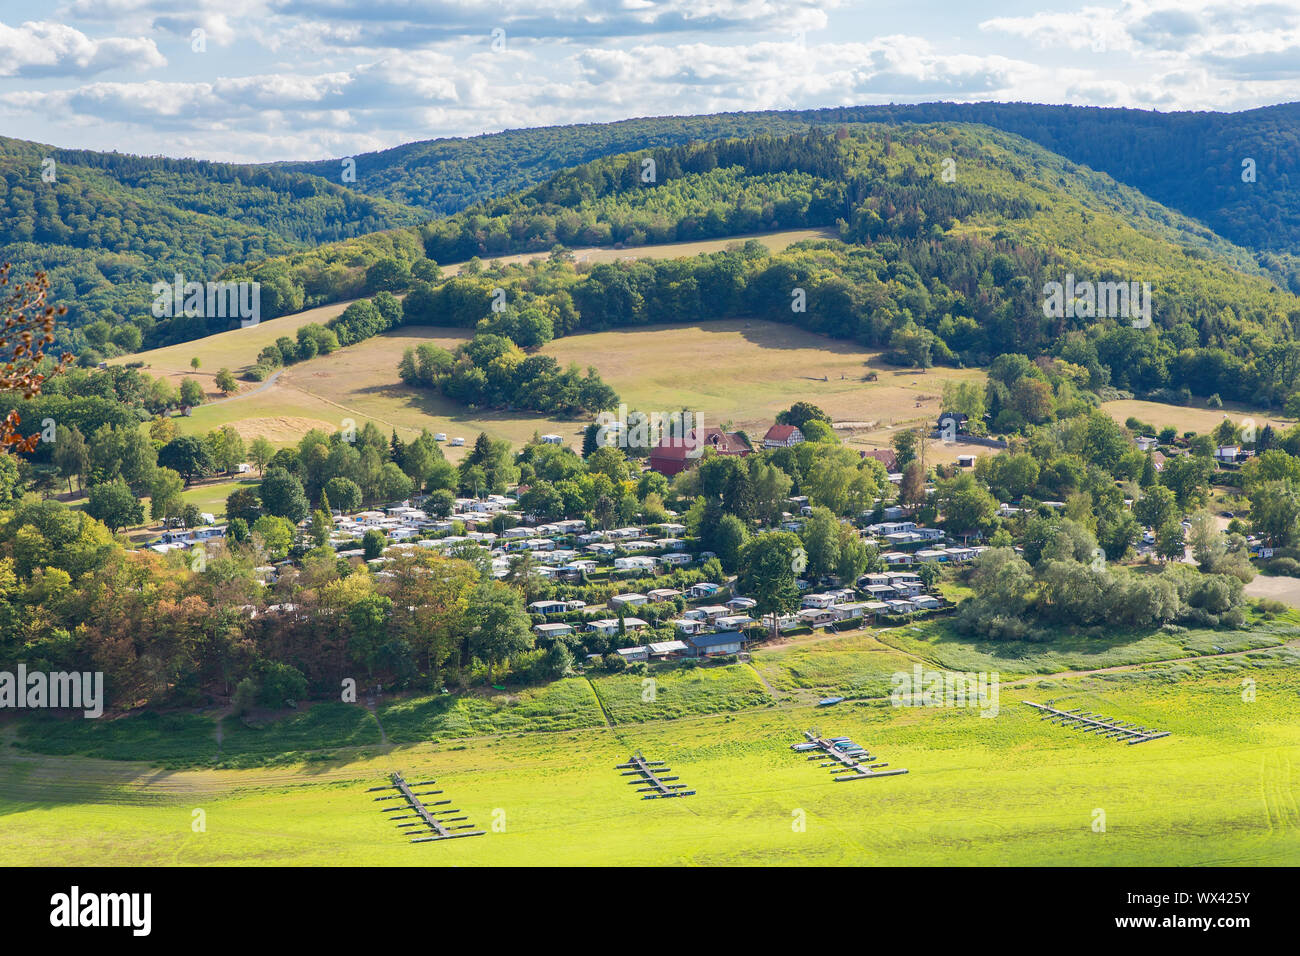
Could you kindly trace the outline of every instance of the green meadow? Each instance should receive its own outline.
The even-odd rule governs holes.
[[[1115,646],[1089,655],[1059,647],[1064,673],[1043,673],[1045,649],[1002,670],[1037,677],[1004,681],[996,710],[889,706],[889,674],[941,656],[964,668],[988,663],[989,651],[926,627],[850,634],[755,652],[751,662],[565,679],[545,687],[390,700],[372,712],[356,705],[318,704],[287,717],[252,723],[208,713],[145,715],[96,722],[40,720],[5,724],[0,742],[0,864],[431,865],[1077,865],[1300,864],[1300,651],[1285,645],[1218,656],[1197,632],[1169,636],[1168,663],[1140,663],[1153,649],[1151,635],[1127,644],[1128,663],[1086,674],[1074,673],[1080,662],[1102,667],[1123,654]],[[413,781],[432,778],[484,837],[410,845],[368,792],[396,769]],[[836,783],[830,770],[789,749],[809,729],[852,737],[904,776]],[[1021,701],[1028,699],[1096,711],[1171,732],[1171,736],[1132,746],[1052,725]],[[675,800],[643,800],[614,768],[636,750],[667,764],[697,795]],[[1255,644],[1292,639],[1279,623],[1276,631],[1238,632]],[[831,688],[858,697],[821,709],[814,699]]]

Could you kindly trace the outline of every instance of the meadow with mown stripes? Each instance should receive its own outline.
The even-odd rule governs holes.
[[[1277,622],[1218,652],[1193,631],[1162,648],[1149,636],[1100,654],[1064,653],[1065,672],[1052,672],[1042,655],[996,657],[926,626],[812,639],[756,651],[749,661],[562,680],[540,688],[386,700],[375,707],[325,703],[262,725],[201,712],[131,717],[101,723],[7,723],[0,765],[0,863],[290,865],[710,865],[1147,865],[1284,864],[1299,859],[1300,661],[1293,627]],[[430,845],[409,845],[366,792],[394,770],[437,783],[485,837]],[[943,660],[962,667],[1003,664],[996,717],[977,708],[895,707],[888,698],[892,673]],[[808,729],[851,737],[905,776],[842,783],[789,747]],[[1054,726],[1021,702],[1049,700],[1168,730],[1171,736],[1133,746]],[[679,800],[642,800],[614,768],[636,750],[667,764],[697,795]],[[816,707],[816,697],[832,690],[852,697],[833,708]],[[1174,662],[1136,663],[1158,652]]]

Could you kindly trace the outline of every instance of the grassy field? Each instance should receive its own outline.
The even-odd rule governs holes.
[[[15,746],[17,727],[8,723],[0,752],[0,864],[262,864],[475,865],[614,864],[860,865],[1295,864],[1300,861],[1300,731],[1294,719],[1300,695],[1300,654],[1289,647],[1080,676],[1056,675],[1030,688],[1003,687],[1000,711],[991,719],[970,708],[894,708],[882,700],[819,709],[795,699],[803,687],[874,686],[879,677],[916,659],[864,633],[755,652],[753,664],[566,680],[538,692],[392,702],[373,716],[359,706],[318,705],[271,728],[224,722],[225,769],[158,769],[148,763],[102,759],[147,750],[159,756],[217,747],[212,718],[186,714],[105,731],[92,749],[85,739],[27,728],[23,742],[64,751],[50,756]],[[443,844],[409,845],[364,791],[394,769],[437,784],[486,836]],[[808,727],[857,740],[905,776],[843,783],[788,748]],[[1050,699],[1168,730],[1172,736],[1133,747],[1045,724],[1020,701]],[[667,764],[698,795],[679,801],[643,801],[613,768],[636,749]],[[283,748],[296,753],[241,770]],[[654,677],[656,700],[644,701],[646,676]],[[194,810],[205,812],[206,831],[193,830]],[[779,687],[777,700],[768,696],[758,674]]]
[[[1180,435],[1184,432],[1210,433],[1227,416],[1240,426],[1245,419],[1252,420],[1258,430],[1269,424],[1276,430],[1282,430],[1295,424],[1294,420],[1279,416],[1275,412],[1263,411],[1227,402],[1222,409],[1192,406],[1184,406],[1138,400],[1120,400],[1102,403],[1101,408],[1122,424],[1131,416],[1158,428],[1175,427]]]
[[[903,370],[881,363],[878,353],[786,325],[760,321],[727,320],[698,325],[673,325],[564,337],[542,349],[562,364],[594,365],[630,408],[669,412],[684,407],[701,411],[706,425],[727,424],[746,429],[756,441],[771,424],[777,412],[799,399],[816,402],[843,426],[837,433],[854,448],[887,447],[897,426],[934,421],[940,410],[943,383],[950,378],[983,378],[980,371],[951,369]],[[368,419],[410,437],[423,427],[472,440],[479,431],[520,444],[539,432],[559,434],[576,445],[586,422],[554,419],[527,413],[473,411],[428,391],[400,384],[395,369],[404,349],[429,341],[451,350],[468,337],[467,329],[408,327],[286,369],[267,387],[226,401],[199,406],[188,419],[176,419],[183,432],[202,433],[230,423],[248,439],[262,433],[272,441],[294,439],[313,426],[336,431],[347,417],[359,425]],[[981,450],[934,442],[927,454],[937,460],[953,460],[959,453]],[[447,448],[448,456],[456,459],[465,452]],[[862,381],[870,371],[878,375],[875,382]],[[702,373],[701,356],[707,356],[707,374]]]
[[[217,371],[226,366],[237,373],[254,362],[260,350],[282,336],[294,337],[299,327],[315,322],[323,324],[342,313],[354,299],[312,309],[192,341],[113,359],[112,364],[141,361],[153,376],[163,375],[175,382],[187,376],[198,380],[213,399],[221,397],[214,381]],[[633,250],[589,247],[572,250],[576,261],[591,264],[638,258],[656,259],[691,256],[725,250],[729,245],[755,238],[774,251],[779,251],[798,241],[834,236],[832,230],[804,229],[741,236],[720,240],[675,243],[638,247]],[[547,257],[549,253],[530,253],[502,257],[490,261],[511,264]],[[458,275],[464,263],[443,265],[443,274]],[[197,356],[201,368],[193,371],[190,362]],[[256,386],[242,382],[241,389],[245,393]]]

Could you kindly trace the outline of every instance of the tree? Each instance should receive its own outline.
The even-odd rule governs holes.
[[[295,523],[303,519],[308,513],[310,505],[300,480],[282,468],[272,467],[267,472],[260,489],[263,508],[270,515],[286,518]]]
[[[122,436],[122,448],[121,475],[134,493],[138,496],[147,495],[157,467],[157,451],[151,440],[138,429],[131,428]]]
[[[190,362],[190,366],[194,371],[198,371],[201,365],[200,359],[196,356],[191,358]]]
[[[330,543],[330,538],[333,526],[330,514],[322,510],[316,510],[312,515],[311,536],[316,547],[327,547]]]
[[[957,534],[966,535],[983,532],[991,526],[997,511],[997,503],[986,489],[977,484],[973,475],[966,471],[954,478],[937,482],[936,503],[944,518],[945,527]]]
[[[722,514],[719,519],[711,536],[710,543],[725,569],[736,569],[742,549],[749,536],[749,532],[743,521],[732,514]]]
[[[217,373],[215,379],[215,383],[218,389],[225,395],[229,395],[238,390],[238,383],[233,374],[229,368],[222,368]]]
[[[903,469],[898,493],[899,503],[912,508],[926,502],[925,475],[919,461],[911,460]]]
[[[90,469],[90,455],[83,436],[79,429],[74,425],[70,427],[58,426],[55,433],[55,448],[53,454],[53,459],[62,476],[67,479],[70,494],[72,490],[72,477],[77,476],[79,487],[84,485],[84,480]]]
[[[256,489],[242,487],[236,489],[227,496],[226,503],[226,517],[231,520],[238,518],[251,526],[262,513],[262,507],[261,498]]]
[[[807,571],[812,577],[817,579],[829,576],[836,570],[840,559],[840,523],[827,507],[815,506],[805,523],[801,536],[807,556]]]
[[[265,437],[259,436],[252,440],[248,448],[249,461],[258,468],[259,475],[263,474],[267,465],[275,453],[274,447]]]
[[[201,405],[205,396],[202,386],[194,379],[185,376],[180,383],[179,397],[183,405],[191,407]]]
[[[1156,552],[1162,559],[1169,560],[1181,559],[1185,553],[1186,547],[1183,528],[1179,522],[1172,519],[1156,530]]]
[[[377,528],[371,528],[366,531],[362,539],[363,552],[365,560],[373,560],[381,556],[387,545],[387,536]]]
[[[430,492],[424,503],[423,510],[432,517],[446,518],[451,515],[455,500],[452,492],[446,489],[437,489]]]
[[[842,586],[853,587],[859,576],[867,569],[875,549],[869,547],[851,525],[839,524],[839,555],[835,570],[836,576]]]
[[[262,546],[271,557],[281,559],[286,556],[293,543],[295,528],[293,523],[284,518],[268,515],[262,515],[253,523],[252,532],[260,537]]]
[[[904,429],[895,434],[891,443],[896,454],[897,467],[903,469],[911,462],[916,459],[918,448],[918,438],[916,432],[910,429]]]
[[[830,424],[832,420],[829,415],[816,405],[805,401],[799,401],[783,412],[778,413],[775,420],[777,424],[796,426],[802,431],[807,423],[814,420]]]
[[[160,449],[158,455],[158,465],[172,470],[181,475],[187,485],[194,477],[209,474],[214,468],[207,444],[195,436],[181,436],[169,442]]]
[[[228,518],[227,527],[227,539],[237,544],[241,544],[247,542],[250,537],[250,531],[248,523],[244,518],[240,517]]]
[[[494,668],[533,647],[534,637],[522,594],[515,589],[499,582],[487,581],[477,586],[470,600],[467,616],[467,648],[469,653],[488,665],[490,678]]]
[[[1134,504],[1133,511],[1135,516],[1144,526],[1156,529],[1161,528],[1177,515],[1177,502],[1175,494],[1169,488],[1157,486],[1150,489]]]
[[[159,467],[156,471],[150,491],[150,520],[169,522],[180,514],[183,507],[182,493],[184,488],[184,483],[180,475],[169,467]]]
[[[0,268],[0,326],[5,331],[0,343],[0,393],[31,400],[40,394],[44,381],[63,372],[74,356],[65,352],[54,364],[47,361],[46,348],[55,341],[56,320],[68,313],[65,306],[46,306],[50,283],[46,272],[37,271],[31,280],[17,281],[12,278],[10,264],[6,262]],[[14,407],[0,423],[0,450],[28,453],[34,452],[41,434],[35,431],[24,438],[18,432],[22,416]]]
[[[1209,489],[1210,475],[1214,470],[1214,463],[1209,458],[1201,458],[1196,455],[1174,455],[1165,461],[1165,467],[1160,476],[1160,483],[1173,492],[1179,506],[1185,509],[1201,501]]]
[[[756,600],[755,611],[761,616],[770,616],[772,636],[776,636],[778,615],[792,612],[798,608],[800,601],[796,580],[795,564],[805,560],[801,543],[798,537],[788,532],[766,532],[751,539],[742,549],[737,584],[741,591]],[[796,553],[801,560],[796,562]]]
[[[115,534],[124,527],[142,523],[144,519],[143,504],[123,479],[119,477],[109,482],[92,486],[89,492],[89,498],[85,511],[104,524]]]
[[[207,441],[214,466],[219,470],[226,473],[233,473],[238,465],[244,460],[246,450],[243,439],[237,430],[227,424],[220,429],[209,434]]]
[[[323,492],[327,497],[332,507],[345,514],[358,510],[362,503],[362,492],[360,487],[349,478],[338,476],[330,479],[326,482]]]
[[[1300,519],[1300,486],[1288,479],[1266,482],[1252,494],[1250,520],[1252,530],[1261,535],[1275,547],[1289,546],[1296,540]]]
[[[1198,510],[1189,516],[1189,527],[1187,533],[1187,543],[1202,571],[1209,572],[1216,560],[1226,552],[1226,544],[1224,536],[1218,529],[1213,515],[1205,510]]]

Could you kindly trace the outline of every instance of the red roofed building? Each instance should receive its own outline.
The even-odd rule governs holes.
[[[672,476],[686,469],[699,460],[705,450],[711,448],[721,455],[745,456],[751,453],[752,449],[742,436],[734,433],[729,434],[716,427],[704,428],[700,441],[695,439],[696,431],[692,430],[685,439],[677,438],[664,438],[649,454],[649,467],[667,476]]]
[[[765,448],[773,448],[788,447],[804,442],[804,436],[798,427],[793,425],[782,425],[778,424],[772,426],[765,435],[763,443]]]
[[[895,451],[891,449],[877,449],[861,452],[862,458],[871,457],[877,459],[883,464],[887,472],[892,473],[897,472],[897,456]]]

